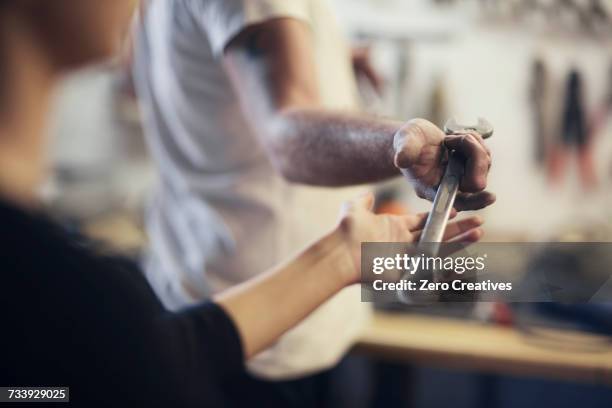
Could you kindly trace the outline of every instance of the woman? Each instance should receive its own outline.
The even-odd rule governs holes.
[[[112,55],[120,33],[129,19],[130,9],[125,0],[0,0],[0,208],[2,276],[0,291],[3,331],[0,353],[0,386],[69,386],[71,403],[78,406],[228,406],[230,401],[249,400],[233,387],[231,380],[242,373],[244,360],[259,352],[339,290],[358,281],[361,241],[414,241],[425,216],[378,216],[371,214],[372,197],[362,197],[346,207],[338,225],[288,263],[255,280],[218,296],[214,301],[175,314],[165,311],[140,273],[129,263],[93,255],[82,243],[76,242],[40,213],[35,191],[45,172],[45,120],[53,87],[64,72]],[[456,240],[475,241],[481,234],[479,218],[472,218],[453,224],[447,235]],[[263,401],[250,400],[256,406]]]

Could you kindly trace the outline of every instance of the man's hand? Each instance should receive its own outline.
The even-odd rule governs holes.
[[[370,47],[357,47],[352,49],[352,62],[354,71],[356,76],[365,78],[376,92],[379,96],[383,94],[384,82],[385,82],[383,78],[374,67],[371,61],[370,52]]]
[[[480,135],[474,133],[447,135],[431,122],[421,119],[415,119],[410,121],[397,132],[394,138],[395,164],[412,183],[418,196],[425,199],[433,200],[435,196],[435,191],[444,173],[448,157],[447,153],[448,149],[454,150],[465,158],[465,171],[460,183],[460,192],[457,196],[454,207],[458,210],[477,210],[491,205],[495,200],[495,196],[491,193],[483,191],[487,184],[487,177],[491,164],[491,154]]]

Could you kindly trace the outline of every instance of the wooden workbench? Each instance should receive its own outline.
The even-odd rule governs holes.
[[[372,323],[353,350],[353,353],[363,354],[383,360],[401,361],[419,365],[482,371],[490,373],[572,380],[612,385],[612,346],[598,351],[569,351],[558,348],[538,346],[527,342],[525,336],[512,328],[498,327],[470,321],[406,314],[377,312]],[[587,336],[579,333],[572,333],[564,332],[564,335]],[[588,338],[600,340],[593,335]]]

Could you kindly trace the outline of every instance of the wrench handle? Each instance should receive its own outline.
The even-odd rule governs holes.
[[[431,256],[436,256],[439,249],[439,245],[443,240],[444,234],[457,193],[459,189],[459,184],[463,174],[464,162],[463,158],[454,152],[449,152],[449,160],[445,172],[437,191],[433,204],[433,208],[429,215],[424,229],[419,242],[427,244]]]

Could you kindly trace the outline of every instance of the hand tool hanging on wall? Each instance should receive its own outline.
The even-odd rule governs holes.
[[[558,184],[565,173],[569,156],[574,148],[579,146],[586,135],[586,122],[582,102],[580,97],[581,83],[581,78],[579,74],[576,70],[572,70],[569,75],[566,86],[563,109],[561,116],[561,129],[549,162],[549,174],[551,183]]]
[[[530,99],[534,125],[533,129],[534,141],[534,158],[536,165],[541,166],[545,163],[547,146],[549,133],[546,121],[546,105],[548,86],[548,72],[543,60],[536,58],[532,66],[530,89]]]
[[[571,154],[577,155],[581,180],[584,188],[592,188],[596,183],[596,178],[589,137],[587,129],[582,77],[578,71],[573,69],[568,76],[566,92],[562,117],[562,126],[560,134],[560,140],[558,140],[549,163],[549,174],[552,184],[558,184],[565,173],[568,160]]]
[[[608,69],[608,81],[605,96],[594,112],[589,121],[589,136],[590,144],[593,145],[597,139],[598,136],[606,129],[612,115],[612,63]],[[609,175],[612,175],[612,167],[610,167]]]
[[[591,0],[589,5],[591,14],[593,15],[593,18],[598,19],[602,21],[610,21],[610,16],[609,7],[610,3],[608,1],[605,5],[601,0]]]
[[[439,75],[435,78],[431,91],[429,105],[429,120],[437,126],[442,126],[444,119],[442,119],[447,117],[446,88],[443,77]]]

